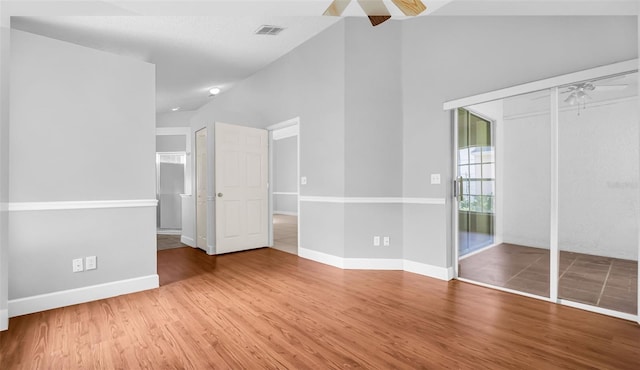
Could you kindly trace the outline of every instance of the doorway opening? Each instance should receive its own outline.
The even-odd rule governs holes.
[[[184,213],[183,199],[191,192],[190,152],[191,148],[190,128],[184,127],[162,127],[156,129],[156,197],[158,202],[157,209],[157,249],[160,250],[184,247],[183,223]]]
[[[299,242],[299,119],[298,118],[267,127],[270,131],[270,151],[271,177],[270,181],[271,205],[271,224],[270,245],[275,249],[297,255]]]

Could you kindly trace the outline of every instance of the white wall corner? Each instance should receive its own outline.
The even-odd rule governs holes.
[[[298,256],[306,259],[344,269],[344,258],[312,250],[299,247],[298,250]]]
[[[180,241],[182,243],[195,248],[196,246],[195,240],[192,238],[182,235],[181,236]]]
[[[11,300],[8,303],[8,316],[12,317],[83,303],[151,289],[159,288],[159,276],[156,274],[146,276],[100,284],[79,288]]]
[[[217,254],[215,252],[215,247],[211,245],[207,245],[207,248],[206,253],[209,255],[213,255]]]
[[[408,260],[404,260],[404,271],[410,272],[442,280],[448,281],[453,278],[453,267],[441,267],[435,266],[413,261]]]
[[[9,320],[8,309],[2,309],[4,310],[0,310],[0,331],[4,331],[9,329],[8,328]]]

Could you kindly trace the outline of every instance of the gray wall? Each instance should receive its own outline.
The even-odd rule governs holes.
[[[289,137],[273,141],[273,184],[272,188],[274,193],[278,192],[297,193],[298,189],[298,135]],[[297,195],[283,194],[274,194],[273,197],[274,204],[273,205],[274,213],[293,214],[297,214]]]
[[[177,111],[173,112],[160,113],[156,114],[156,127],[189,127],[191,119],[197,111]]]
[[[364,19],[347,18],[220,96],[197,112],[191,122],[194,129],[219,121],[262,127],[297,116],[301,118],[301,176],[307,176],[309,184],[301,187],[301,195],[364,197],[409,197],[447,199],[447,204],[369,205],[301,202],[301,247],[342,257],[401,258],[441,267],[451,266],[451,210],[450,198],[452,132],[450,114],[441,108],[445,101],[606,64],[635,58],[637,54],[636,17],[422,17],[399,22],[391,21],[373,29]],[[391,236],[391,248],[377,249],[371,245],[372,235]],[[441,185],[430,185],[430,174],[442,174]]]
[[[9,181],[11,202],[30,202],[155,199],[155,69],[153,65],[23,32],[11,30],[11,139]],[[156,274],[155,207],[129,208],[11,212],[9,226],[9,255],[11,262],[9,281],[9,298],[14,299]],[[71,259],[90,255],[98,256],[98,269],[81,273],[71,273]]]
[[[402,197],[402,192],[402,86],[401,55],[402,23],[392,20],[378,27],[372,27],[367,18],[352,18],[345,21],[346,57],[345,96],[345,197]],[[345,206],[345,257],[358,258],[402,258],[402,204],[350,204]],[[372,246],[374,235],[390,237],[391,247]]]
[[[156,152],[186,152],[186,139],[185,135],[156,135]]]
[[[424,197],[447,198],[447,209],[434,205],[404,207],[404,258],[438,266],[451,266],[451,248],[443,244],[450,243],[450,210],[451,152],[452,135],[450,113],[442,110],[442,104],[446,101],[593,67],[637,58],[637,17],[433,17],[409,19],[403,22],[402,45],[403,117],[403,193],[405,197]],[[429,185],[429,173],[442,173],[442,185]]]

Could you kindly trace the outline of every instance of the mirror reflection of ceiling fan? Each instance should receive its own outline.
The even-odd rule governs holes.
[[[610,84],[613,82],[627,78],[623,75],[595,81],[586,81],[566,86],[559,91],[562,100],[569,105],[582,104],[586,103],[588,100],[592,100],[591,96],[593,92],[601,92],[618,91],[626,89],[630,84],[624,83]],[[536,98],[534,100],[542,99],[548,97],[548,93],[544,95]]]
[[[614,91],[623,90],[629,86],[626,84],[618,84],[614,85],[596,84],[592,82],[582,82],[584,83],[575,84],[567,87],[566,90],[560,92],[560,94],[569,94],[564,100],[564,102],[570,105],[576,105],[574,104],[584,103],[588,100],[592,99],[588,92],[596,91],[600,92],[607,91]]]
[[[360,6],[368,17],[372,25],[376,26],[386,21],[392,17],[383,0],[357,0]],[[421,0],[391,0],[406,16],[416,16],[423,12],[427,8]],[[322,15],[329,16],[340,16],[351,2],[351,0],[333,0],[333,1]]]

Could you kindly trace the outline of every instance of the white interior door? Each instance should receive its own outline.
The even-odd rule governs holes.
[[[263,247],[268,244],[268,132],[265,130],[220,123],[215,123],[215,178],[216,200],[215,204],[216,216],[216,253],[218,254]]]
[[[208,251],[207,244],[207,130],[205,128],[196,132],[196,235],[197,239],[196,243],[197,247]]]

